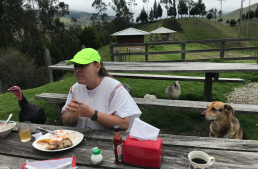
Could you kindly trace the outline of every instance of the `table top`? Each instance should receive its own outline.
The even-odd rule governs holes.
[[[200,62],[103,62],[106,69],[110,72],[137,72],[156,73],[160,73],[183,72],[193,73],[195,72],[202,73],[211,73],[234,72],[258,72],[258,64],[252,63],[222,63]],[[53,69],[68,70],[74,70],[73,65],[65,66],[66,61],[62,61],[57,64],[49,66],[49,68]]]
[[[25,143],[20,142],[19,134],[16,127],[6,138],[1,139],[0,150],[0,166],[3,165],[8,166],[12,169],[18,169],[25,163],[27,158],[29,161],[53,159],[68,157],[76,157],[77,165],[78,167],[83,169],[92,168],[124,168],[133,169],[134,167],[114,164],[114,156],[112,140],[114,136],[114,131],[101,131],[86,129],[82,129],[71,127],[32,124],[32,133],[38,132],[35,127],[39,126],[46,129],[55,130],[61,129],[78,131],[84,134],[84,139],[80,144],[70,149],[58,152],[45,152],[35,149],[32,145],[34,138],[29,142]],[[216,161],[212,168],[212,169],[231,168],[258,168],[258,141],[252,140],[244,140],[222,139],[204,137],[186,136],[178,135],[160,134],[159,137],[162,138],[164,155],[163,156],[163,160],[161,164],[162,169],[188,168],[188,160],[187,156],[190,151],[196,150],[200,150],[205,152],[211,156],[215,157]],[[103,160],[100,165],[96,166],[91,163],[92,148],[99,147],[103,156]],[[121,132],[121,135],[124,141],[129,133],[127,132]]]

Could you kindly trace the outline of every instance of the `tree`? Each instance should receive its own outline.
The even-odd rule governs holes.
[[[195,6],[195,4],[193,0],[186,0],[184,1],[188,4],[187,5],[189,16],[190,18],[190,13],[191,9]],[[174,0],[174,1],[175,1],[176,0]]]
[[[217,0],[220,1],[221,7],[220,11],[222,11],[222,2],[223,0]],[[220,15],[220,18],[221,18],[221,15]],[[224,0],[225,1],[225,0]]]
[[[110,5],[112,9],[116,12],[116,16],[119,18],[122,17],[127,20],[128,20],[128,23],[131,19],[132,21],[133,15],[132,11],[131,13],[130,11],[125,0],[112,0],[113,6],[110,2],[109,5],[109,7]]]
[[[212,13],[209,13],[206,17],[208,18],[206,19],[210,19],[208,20],[212,19],[213,16]]]
[[[219,10],[218,13],[220,17],[220,20],[223,14],[223,11],[221,10]]]
[[[251,19],[255,17],[255,15],[254,11],[251,10],[247,12],[246,15],[246,20],[248,20],[248,16],[249,14],[249,19]]]
[[[143,3],[146,3],[147,11],[147,15],[148,13],[148,4],[149,0],[142,0]]]
[[[153,10],[154,12],[154,17],[157,21],[158,15],[158,8],[156,0],[154,2]]]
[[[148,19],[151,21],[155,20],[154,19],[154,12],[152,8],[151,8]]]
[[[170,1],[172,5],[172,3],[171,0],[160,0],[160,3],[164,5],[165,9],[167,9],[167,14],[169,9],[169,5]],[[167,17],[168,19],[168,14]]]
[[[223,22],[223,19],[221,17],[218,21],[219,23]]]
[[[202,14],[206,9],[206,7],[204,3],[202,3],[202,0],[198,0],[197,4],[196,2],[195,5],[195,14],[198,15],[202,15]]]
[[[158,7],[158,16],[161,17],[162,17],[163,11],[162,7],[161,6],[159,2]]]
[[[178,14],[180,14],[182,18],[182,15],[187,14],[188,14],[188,9],[185,1],[183,0],[179,0],[178,9]]]
[[[229,22],[229,19],[227,19],[226,24],[229,24],[230,20]]]
[[[143,6],[143,9],[141,11],[140,16],[139,16],[142,23],[145,22],[147,23],[148,21],[148,15],[145,10]]]
[[[72,16],[71,21],[73,24],[77,23],[77,20],[74,16],[73,18]]]
[[[182,27],[181,26],[181,25],[176,18],[167,18],[169,19],[164,19],[163,21],[163,25],[164,27],[178,32],[183,33],[184,33],[184,31]]]
[[[231,19],[229,23],[230,23],[230,26],[235,26],[236,24],[236,23],[235,19]]]
[[[217,15],[217,9],[215,7],[214,11],[214,15],[215,21],[216,23]]]
[[[136,23],[138,23],[140,21],[140,17],[139,15],[136,19]]]
[[[38,12],[39,18],[38,16],[39,22],[39,26],[42,30],[44,34],[46,34],[52,41],[56,36],[60,36],[60,35],[64,30],[64,23],[60,21],[60,17],[62,17],[66,15],[69,15],[68,5],[63,2],[59,2],[58,4],[58,0],[38,0]]]
[[[242,21],[245,21],[246,19],[246,15],[244,14],[242,14]]]
[[[258,18],[258,4],[257,7],[255,11],[255,17]]]
[[[92,7],[93,7],[98,11],[97,13],[93,13],[91,17],[90,18],[93,26],[99,25],[99,29],[101,29],[101,27],[103,27],[106,23],[107,25],[108,15],[108,14],[104,12],[107,10],[107,5],[103,2],[101,1],[103,0],[94,0],[93,4],[92,2]],[[101,24],[99,21],[96,21],[98,17],[99,18],[103,21],[102,22]]]
[[[173,6],[170,5],[170,6],[167,12],[168,12],[167,15],[172,17],[173,16],[176,18],[177,13],[175,4],[175,0],[173,0]]]
[[[136,0],[129,0],[128,3],[129,8],[131,13],[135,13],[133,11],[133,7],[134,5],[134,9],[138,4],[137,5]]]

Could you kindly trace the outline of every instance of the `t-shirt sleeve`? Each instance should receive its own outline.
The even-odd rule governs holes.
[[[67,104],[70,103],[73,98],[72,87],[69,91],[69,94],[68,94],[66,102],[64,106],[61,111],[61,114],[67,113],[67,110],[66,112],[65,107],[67,107]]]
[[[142,113],[137,105],[131,96],[128,92],[124,87],[121,87],[117,89],[113,95],[110,101],[109,110],[109,114],[113,114],[118,116],[121,118],[130,117],[130,123],[129,127],[127,131],[131,131],[130,130],[135,119],[135,118],[139,118]]]

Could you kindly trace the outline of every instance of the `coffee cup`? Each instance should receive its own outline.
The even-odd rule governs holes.
[[[189,164],[189,168],[192,169],[209,169],[209,167],[213,165],[215,162],[215,158],[211,156],[210,157],[207,153],[200,151],[192,151],[188,154]]]

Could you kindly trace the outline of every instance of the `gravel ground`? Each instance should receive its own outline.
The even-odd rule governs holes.
[[[228,95],[227,100],[228,103],[241,104],[247,104],[254,105],[258,105],[258,83],[249,83],[248,85],[244,85],[244,86],[239,88],[235,88],[235,90],[231,93]]]

